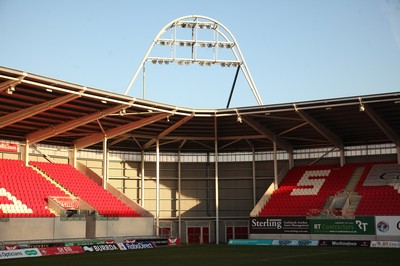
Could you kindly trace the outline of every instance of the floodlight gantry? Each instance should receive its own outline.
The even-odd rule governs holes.
[[[209,17],[198,15],[190,15],[178,18],[170,22],[161,29],[152,42],[139,66],[129,84],[124,94],[127,95],[141,70],[143,70],[143,98],[145,98],[145,64],[148,60],[154,64],[164,64],[177,63],[180,65],[190,65],[195,63],[204,66],[219,65],[222,67],[236,67],[237,71],[231,93],[232,94],[239,69],[241,70],[258,104],[263,105],[262,101],[256,86],[248,68],[238,43],[230,31],[221,23]],[[171,55],[167,57],[153,56],[149,56],[155,45],[166,46],[171,46]],[[213,38],[209,40],[198,40],[198,32],[202,30],[214,30]],[[197,49],[208,49],[213,49],[213,54],[212,58],[202,58],[198,57]],[[177,38],[177,29],[187,29],[191,31],[191,39],[186,39]],[[233,59],[229,59],[220,58],[218,53],[219,49],[231,49]],[[191,50],[190,56],[182,57],[177,57],[177,49],[190,46]],[[171,30],[172,38],[164,38],[164,35]]]

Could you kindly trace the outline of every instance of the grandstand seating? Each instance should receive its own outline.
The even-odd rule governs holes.
[[[362,198],[356,210],[355,215],[400,215],[400,196],[399,191],[392,186],[363,186],[364,182],[367,177],[369,172],[374,164],[370,163],[364,165],[365,169],[361,178],[355,189]]]
[[[104,188],[92,180],[70,165],[66,164],[39,162],[30,162],[30,164],[37,167],[64,187],[73,194],[86,202],[94,208],[100,214],[106,217],[136,217],[141,216],[136,211],[129,207],[116,197],[107,191],[103,189]]]
[[[260,212],[259,216],[303,216],[318,215],[326,202],[329,196],[333,195],[337,192],[344,189],[351,175],[354,168],[350,167],[345,167],[341,168],[337,165],[328,165],[324,166],[298,166],[290,170],[280,185],[280,188],[273,193],[269,201]]]
[[[54,214],[47,209],[47,202],[48,196],[67,196],[63,191],[49,182],[45,178],[29,167],[24,166],[21,160],[0,159],[0,218],[31,217],[54,217]]]
[[[298,166],[291,169],[281,183],[279,189],[275,190],[267,203],[260,212],[258,216],[306,216],[319,215],[325,204],[330,196],[334,196],[336,193],[344,190],[356,167],[365,167],[363,173],[354,191],[362,196],[361,200],[356,210],[355,215],[400,215],[400,195],[398,190],[391,186],[362,186],[365,180],[373,164],[374,163],[359,163],[357,164],[349,164],[342,167],[338,165],[310,166]]]

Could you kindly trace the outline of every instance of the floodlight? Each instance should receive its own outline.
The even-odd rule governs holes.
[[[7,94],[11,94],[9,95],[13,94],[14,91],[15,93],[15,87],[14,86],[10,86],[7,90]]]

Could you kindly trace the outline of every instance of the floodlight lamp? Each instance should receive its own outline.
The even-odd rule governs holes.
[[[226,65],[225,61],[224,63],[223,61],[221,64],[221,67],[225,67]]]
[[[188,25],[186,23],[182,23],[181,26],[183,28],[184,28]]]
[[[160,41],[160,45],[165,45],[167,43],[164,41]]]
[[[210,62],[206,62],[207,67],[208,66],[211,66],[212,63]]]
[[[204,43],[200,43],[200,47],[206,47],[206,44]]]
[[[238,123],[242,123],[242,121],[243,123],[242,118],[239,113],[237,109],[235,109],[235,111],[237,115],[237,121]]]
[[[120,110],[119,114],[120,116],[124,116],[126,113],[126,109],[121,109],[123,110]]]
[[[153,64],[156,64],[157,62],[158,61],[154,59],[152,60],[151,60]]]
[[[188,27],[193,28],[195,27],[196,23],[188,23]]]
[[[163,63],[163,60],[158,60],[158,63],[161,64]]]
[[[211,24],[206,24],[207,29],[210,29],[211,28]]]
[[[362,101],[361,97],[357,98],[359,99],[359,105],[360,103],[359,110],[360,112],[364,112],[365,111],[365,107]]]
[[[178,60],[178,65],[182,65],[183,63],[183,61],[181,59],[179,62]]]
[[[185,63],[184,61],[185,65],[189,65],[190,63],[190,61],[185,61]]]
[[[182,46],[180,47],[185,46],[185,42],[181,41],[180,43],[179,41],[179,46]]]
[[[199,24],[199,28],[202,29],[204,28],[204,24]]]
[[[171,61],[164,61],[164,62],[167,66],[170,62]]]
[[[204,61],[200,61],[199,64],[200,66],[204,66],[205,62]]]
[[[213,44],[212,43],[208,43],[207,46],[208,48],[212,48],[213,46]]]
[[[224,48],[224,44],[223,43],[219,43],[218,45],[220,48]]]
[[[13,94],[14,91],[15,93],[15,87],[14,86],[10,86],[7,90],[7,94],[11,94],[9,95]]]

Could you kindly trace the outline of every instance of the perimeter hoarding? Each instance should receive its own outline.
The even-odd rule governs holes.
[[[250,234],[309,234],[310,230],[309,221],[304,217],[250,217]]]
[[[400,216],[376,216],[376,228],[377,236],[383,236],[398,237],[400,240]]]
[[[354,219],[309,219],[310,225],[310,230],[311,234],[331,234],[362,235],[375,235],[376,231],[375,230],[375,217],[357,217]]]

